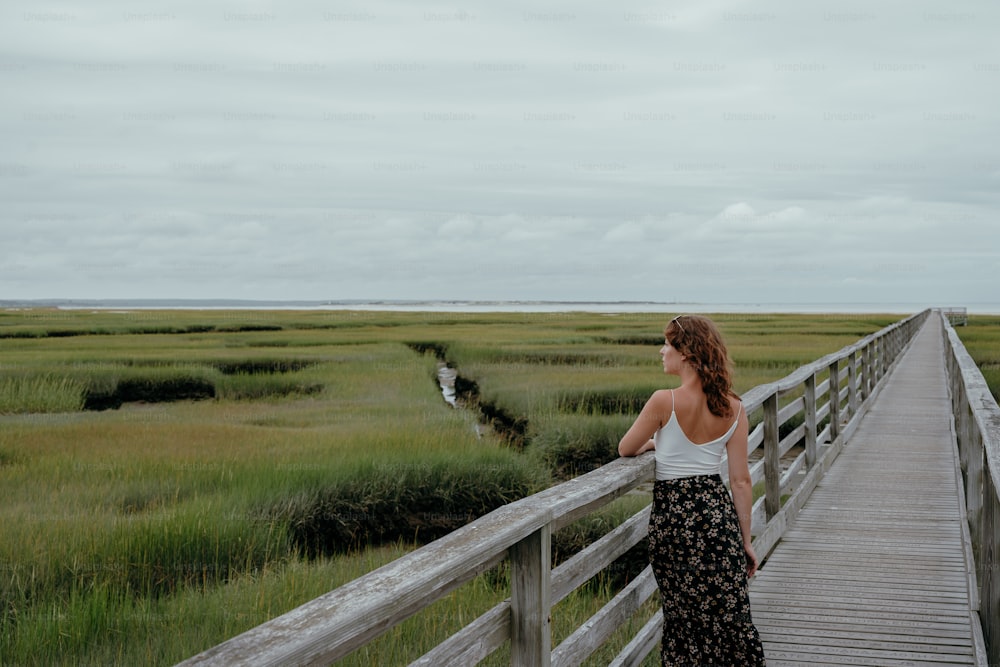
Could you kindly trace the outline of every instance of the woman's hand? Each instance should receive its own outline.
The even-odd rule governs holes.
[[[746,543],[744,546],[747,564],[747,574],[748,578],[753,576],[756,572],[758,568],[758,559],[751,543]]]
[[[650,451],[655,450],[655,440],[651,438],[638,450],[637,455]]]

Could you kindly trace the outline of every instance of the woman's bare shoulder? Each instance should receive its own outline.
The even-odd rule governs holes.
[[[742,400],[739,396],[735,394],[731,394],[729,397],[729,401],[733,416],[738,417],[742,414],[745,415],[747,411],[742,406]]]
[[[662,408],[671,409],[674,401],[671,390],[667,389],[660,389],[653,392],[648,401],[649,404],[658,408]]]

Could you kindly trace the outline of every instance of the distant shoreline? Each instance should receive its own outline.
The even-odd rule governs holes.
[[[640,313],[650,312],[755,313],[796,313],[809,314],[842,313],[861,314],[870,313],[911,314],[929,307],[949,307],[955,304],[928,304],[879,302],[863,303],[717,303],[685,302],[623,301],[467,300],[253,300],[231,299],[38,299],[34,300],[0,300],[0,309],[42,308],[112,310],[118,309],[159,310],[338,310],[436,312],[567,312]],[[1000,314],[1000,303],[969,303],[964,305],[970,314]]]

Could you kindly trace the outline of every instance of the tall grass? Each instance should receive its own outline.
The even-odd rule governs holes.
[[[71,412],[82,409],[95,410],[116,409],[127,403],[150,403],[215,398],[235,400],[253,400],[284,396],[314,394],[323,390],[323,383],[316,373],[290,371],[284,372],[227,372],[233,369],[252,366],[254,362],[232,361],[199,364],[160,361],[156,363],[140,365],[116,362],[78,363],[71,366],[23,368],[0,379],[0,414]]]
[[[85,401],[86,384],[78,379],[47,373],[37,375],[16,375],[0,378],[0,414],[69,412],[81,410]]]

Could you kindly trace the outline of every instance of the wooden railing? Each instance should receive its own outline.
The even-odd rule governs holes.
[[[945,357],[964,494],[974,568],[970,572],[970,599],[973,611],[979,614],[990,665],[1000,664],[1000,409],[978,367],[966,350],[947,317],[941,317],[946,337]]]
[[[960,325],[965,326],[968,322],[967,307],[949,307],[947,308],[941,308],[940,311],[943,317],[952,325]]]
[[[600,646],[657,590],[649,566],[593,616],[553,650],[550,629],[550,608],[645,538],[649,506],[557,567],[551,568],[551,534],[653,478],[653,454],[639,457],[619,459],[592,472],[500,508],[399,559],[188,660],[183,665],[251,665],[327,664],[340,659],[485,571],[509,558],[510,596],[412,664],[429,666],[474,664],[509,641],[512,666],[576,665]],[[923,311],[799,369],[777,382],[755,387],[742,396],[751,421],[750,452],[763,446],[763,457],[751,466],[752,479],[764,482],[765,493],[754,505],[753,533],[755,550],[762,559],[770,552],[853,431],[882,386],[881,382],[930,311]],[[655,614],[611,664],[636,665],[656,646],[662,625],[662,612]],[[803,449],[783,471],[780,459],[796,446]]]

